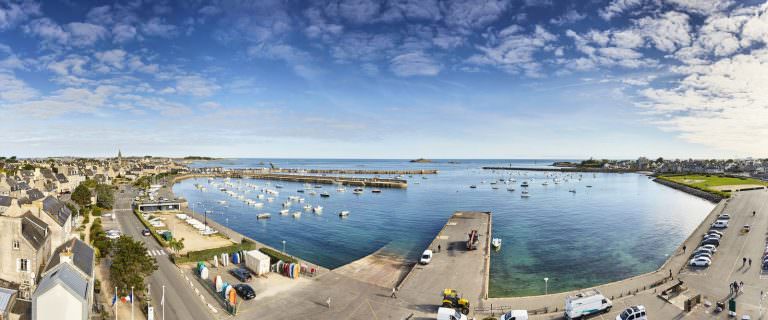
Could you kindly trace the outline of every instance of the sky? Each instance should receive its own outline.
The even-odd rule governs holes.
[[[609,0],[605,1],[511,0],[471,0],[151,1],[0,0],[0,118],[4,130],[0,142],[0,155],[27,157],[56,156],[115,156],[119,148],[126,155],[323,158],[634,158],[638,157],[695,158],[767,157],[768,145],[768,4],[760,0]]]

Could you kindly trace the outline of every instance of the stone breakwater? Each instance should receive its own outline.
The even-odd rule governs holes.
[[[704,191],[663,179],[655,178],[653,181],[671,188],[679,190],[695,196],[706,200],[715,203],[719,203],[724,197]]]

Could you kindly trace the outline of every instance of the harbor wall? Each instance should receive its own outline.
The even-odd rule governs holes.
[[[556,172],[577,172],[600,173],[634,173],[638,170],[624,169],[615,169],[593,168],[558,167],[545,168],[537,167],[482,167],[482,169],[487,170],[498,170],[521,171],[533,171]]]
[[[319,184],[333,184],[338,183],[344,185],[366,187],[391,188],[398,188],[402,189],[407,188],[408,184],[406,180],[394,179],[370,178],[362,178],[331,176],[319,176],[291,174],[259,173],[238,172],[227,172],[223,173],[197,174],[189,174],[173,177],[172,184],[190,178],[224,177],[237,178],[248,178],[306,183]]]
[[[309,169],[287,168],[276,168],[268,170],[273,173],[299,173],[322,174],[391,174],[395,175],[402,174],[437,174],[440,172],[435,169],[411,170],[390,170],[368,169]]]
[[[653,181],[671,188],[687,193],[714,203],[718,203],[725,198],[718,195],[707,192],[670,181],[664,179],[654,178]]]

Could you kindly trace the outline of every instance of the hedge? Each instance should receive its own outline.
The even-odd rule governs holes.
[[[177,264],[199,261],[209,260],[223,253],[227,253],[230,254],[235,252],[252,250],[256,248],[256,243],[244,238],[240,244],[234,244],[229,246],[189,252],[183,255],[173,254],[171,255],[171,259]]]
[[[164,247],[168,247],[169,246],[167,242],[162,237],[162,236],[157,233],[154,227],[149,224],[148,221],[146,221],[138,210],[133,210],[133,211],[136,216],[147,229],[149,229],[151,234],[160,245]]]
[[[270,263],[273,264],[280,260],[284,262],[291,263],[298,263],[298,262],[295,258],[291,257],[273,249],[265,247],[263,247],[258,250],[270,257]]]

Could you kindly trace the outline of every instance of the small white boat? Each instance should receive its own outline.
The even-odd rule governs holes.
[[[298,211],[296,212],[294,212],[293,215],[294,218],[298,218],[302,216],[301,215],[302,213]]]
[[[312,206],[308,204],[306,205],[304,205],[303,208],[305,211],[309,211],[312,210]]]
[[[219,200],[218,203],[222,205],[226,205],[228,203],[224,200]]]
[[[267,219],[271,218],[271,214],[269,213],[262,213],[257,215],[257,219]]]
[[[267,202],[272,202],[276,199],[272,197],[268,197],[267,199],[266,197]]]
[[[494,249],[500,249],[502,242],[503,241],[499,238],[493,238],[491,244]]]
[[[281,211],[280,209],[280,214],[283,215],[287,215],[289,214],[289,210],[287,209],[282,209]]]
[[[349,215],[350,211],[346,210],[344,210],[340,212],[339,215],[340,217],[344,217]]]
[[[323,207],[321,206],[317,206],[313,208],[313,212],[316,213],[321,213],[323,211]]]
[[[308,193],[311,195],[316,195],[317,193],[313,190]]]
[[[345,192],[346,190],[346,189],[342,187],[343,188],[337,188],[337,190],[335,191],[340,192]]]
[[[290,207],[292,203],[289,201],[285,201],[287,202],[283,202],[282,205],[285,208]]]

